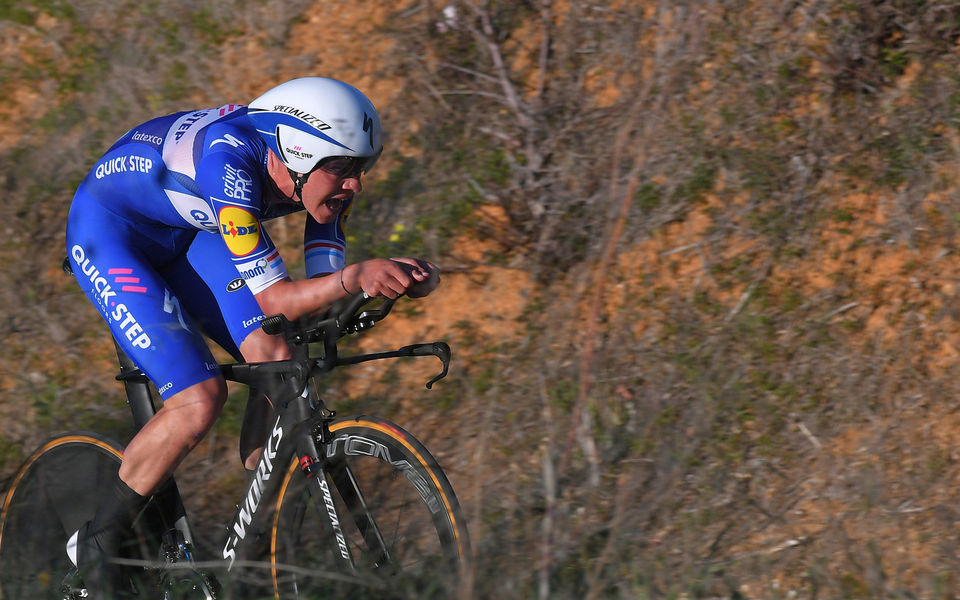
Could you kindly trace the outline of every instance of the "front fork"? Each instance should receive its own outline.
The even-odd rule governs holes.
[[[324,514],[331,540],[331,552],[346,573],[354,573],[357,569],[357,558],[347,539],[345,528],[351,526],[344,519],[349,518],[365,542],[361,566],[366,569],[382,567],[389,564],[389,555],[385,541],[369,510],[356,478],[344,456],[339,456],[323,451],[329,448],[334,435],[328,428],[336,413],[327,409],[318,397],[311,401],[317,416],[312,422],[311,430],[298,437],[297,452],[301,473],[305,477],[314,508]],[[333,490],[342,502],[336,503]]]
[[[322,461],[317,455],[315,444],[305,441],[303,450],[299,451],[301,472],[307,479],[307,485],[314,508],[320,511],[325,517],[325,523],[330,534],[331,544],[331,550],[342,570],[349,573],[356,573],[356,564],[351,550],[346,540],[341,513],[334,499],[329,480],[329,474]]]

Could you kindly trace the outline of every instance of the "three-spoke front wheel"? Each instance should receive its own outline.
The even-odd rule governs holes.
[[[408,433],[392,423],[371,416],[338,420],[328,426],[334,437],[322,448],[325,460],[324,471],[315,470],[317,480],[305,477],[295,460],[286,471],[277,501],[271,538],[271,568],[276,598],[342,597],[345,592],[351,597],[446,598],[455,596],[459,580],[469,556],[469,539],[464,519],[450,483],[426,448]]]

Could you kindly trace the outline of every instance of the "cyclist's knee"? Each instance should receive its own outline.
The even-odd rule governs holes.
[[[218,375],[210,378],[199,383],[194,386],[202,397],[207,398],[211,406],[221,407],[225,403],[227,396],[227,386],[224,378]]]
[[[215,377],[204,382],[204,397],[205,401],[200,408],[200,412],[207,430],[210,428],[219,416],[227,399],[227,388],[225,380],[221,377]]]
[[[172,396],[165,401],[164,408],[174,414],[181,416],[182,422],[187,423],[198,429],[198,434],[202,435],[206,433],[217,419],[226,401],[227,395],[227,389],[225,381],[222,377],[214,377],[196,384]]]
[[[268,335],[261,329],[257,329],[249,334],[245,340],[240,344],[240,351],[246,361],[251,362],[259,362],[280,360],[284,360],[291,357],[290,349],[287,344],[280,336]]]

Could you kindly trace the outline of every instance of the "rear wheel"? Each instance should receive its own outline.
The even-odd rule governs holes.
[[[313,597],[390,598],[447,598],[455,596],[461,571],[469,558],[469,538],[464,519],[450,483],[426,448],[400,427],[375,417],[340,419],[329,426],[334,438],[323,448],[327,459],[326,478],[317,488],[329,490],[316,497],[308,492],[308,482],[294,460],[285,475],[278,498],[271,538],[271,567],[276,598],[285,599]],[[352,558],[355,570],[345,569],[344,553]],[[328,503],[337,510],[332,514]]]
[[[100,494],[117,475],[121,459],[121,449],[117,443],[94,433],[78,432],[57,437],[44,444],[28,458],[11,481],[5,497],[0,515],[0,584],[4,600],[21,599],[83,597],[82,585],[66,552],[68,538],[96,513]],[[147,538],[139,534],[130,539],[131,548],[123,548],[126,556],[145,556]]]

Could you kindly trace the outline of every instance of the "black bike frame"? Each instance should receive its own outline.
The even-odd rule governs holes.
[[[294,358],[286,361],[219,365],[225,379],[265,391],[274,404],[274,421],[255,472],[238,507],[223,544],[222,556],[230,571],[238,559],[257,558],[249,555],[257,546],[251,540],[270,531],[268,506],[273,506],[283,480],[284,471],[296,456],[313,502],[326,518],[332,554],[338,558],[344,572],[354,572],[356,565],[343,534],[341,514],[333,500],[327,480],[332,482],[370,551],[369,566],[382,566],[390,560],[387,546],[366,504],[355,478],[345,461],[328,457],[320,450],[332,437],[328,427],[335,416],[311,390],[308,384],[315,377],[336,367],[375,360],[408,356],[437,356],[443,363],[443,371],[427,383],[427,387],[446,375],[450,358],[450,348],[443,342],[406,346],[397,350],[338,358],[336,340],[343,335],[368,328],[388,314],[394,302],[388,300],[377,310],[354,315],[368,299],[362,295],[353,298],[338,316],[321,321],[310,329],[299,329],[280,316],[266,318],[263,327],[268,333],[281,334],[294,345]],[[156,413],[149,381],[117,345],[121,371],[117,379],[123,382],[137,431]],[[193,537],[176,483],[172,477],[154,497],[161,518],[159,523],[149,523],[150,530],[163,534],[175,529],[193,546]],[[309,341],[323,341],[324,358],[310,358],[308,346]]]
[[[341,557],[345,571],[354,571],[354,564],[339,524],[340,518],[325,482],[324,466],[326,462],[316,444],[316,435],[322,435],[325,409],[319,404],[311,401],[307,392],[277,402],[276,416],[257,467],[223,541],[222,557],[226,562],[228,571],[232,569],[237,559],[257,558],[248,554],[253,545],[252,540],[269,531],[270,510],[263,507],[273,505],[287,467],[296,455],[303,472],[313,484],[309,486],[310,492],[328,516],[332,543],[336,544],[336,555]],[[172,476],[151,501],[158,510],[144,511],[144,515],[160,516],[158,521],[146,523],[149,530],[165,536],[174,528],[193,546],[193,538],[176,481]],[[121,373],[116,377],[124,386],[137,431],[156,413],[149,381],[118,346],[117,350]],[[267,363],[262,365],[220,365],[226,378],[250,385],[261,385],[278,366]],[[343,493],[350,497],[358,497],[359,491],[354,485]],[[354,508],[363,502],[351,503]]]

